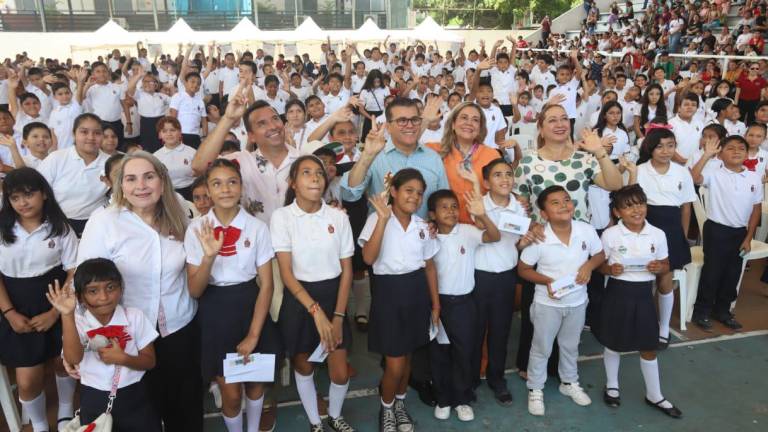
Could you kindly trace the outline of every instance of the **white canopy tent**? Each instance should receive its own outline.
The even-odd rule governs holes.
[[[77,42],[70,47],[74,50],[83,49],[107,49],[117,47],[134,46],[140,39],[137,35],[129,32],[112,20],[108,20],[107,22],[94,32],[88,35],[88,37],[78,38]]]
[[[429,15],[422,22],[412,30],[405,32],[410,39],[418,39],[428,43],[429,41],[448,42],[459,42],[463,41],[463,38],[457,35],[453,34],[446,30],[438,24]]]
[[[158,42],[167,43],[188,43],[197,42],[197,38],[201,35],[196,34],[194,30],[189,26],[183,18],[179,18],[169,30],[158,35]]]
[[[238,41],[261,40],[263,36],[261,31],[247,17],[243,17],[240,21],[229,33],[227,38],[231,41]]]
[[[388,36],[388,32],[380,29],[373,19],[369,17],[362,26],[353,32],[351,32],[350,38],[354,41],[377,41],[384,40]]]
[[[311,17],[307,17],[294,31],[287,35],[286,40],[297,42],[309,42],[326,41],[327,35],[314,21]]]

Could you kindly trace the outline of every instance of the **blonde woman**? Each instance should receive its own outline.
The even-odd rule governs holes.
[[[114,261],[124,279],[123,305],[139,308],[159,330],[161,337],[155,341],[156,367],[146,374],[145,379],[155,410],[160,416],[167,431],[202,431],[202,385],[199,349],[200,338],[195,319],[197,305],[188,292],[186,272],[186,256],[183,243],[187,219],[174,192],[167,168],[155,157],[144,150],[125,156],[118,171],[114,191],[114,203],[108,208],[95,212],[86,224],[78,254],[77,263],[93,258],[106,258]]]

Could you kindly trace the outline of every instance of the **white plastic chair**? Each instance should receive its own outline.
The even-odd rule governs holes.
[[[761,241],[766,241],[766,237],[768,237],[768,201],[763,201],[762,204],[761,220],[760,224],[757,229],[755,235],[754,239]]]
[[[681,290],[680,297],[681,330],[686,330],[686,323],[692,319],[693,309],[698,291],[699,282],[703,265],[703,245],[698,245],[690,248],[692,258],[692,262],[683,267],[686,273],[686,283],[687,287],[685,298]],[[697,198],[693,203],[693,208],[699,230],[699,235],[703,237],[703,227],[706,220],[706,212],[701,201]]]
[[[17,432],[21,431],[21,422],[13,393],[11,389],[11,386],[5,366],[0,365],[0,403],[3,413],[8,425],[10,432]]]

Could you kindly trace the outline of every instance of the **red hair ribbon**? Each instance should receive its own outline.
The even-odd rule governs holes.
[[[646,127],[646,132],[650,131],[654,129],[661,129],[672,130],[672,126],[668,124],[654,123],[649,123]]]
[[[236,247],[236,243],[240,236],[241,232],[239,228],[232,226],[225,228],[220,226],[215,228],[214,229],[214,234],[217,239],[221,238],[222,232],[224,236],[224,242],[219,254],[221,256],[233,256],[237,254]]]
[[[130,335],[125,332],[126,326],[116,325],[112,325],[110,326],[106,326],[91,330],[86,333],[89,339],[99,335],[103,336],[110,340],[114,338],[118,339],[120,347],[124,350],[128,341],[132,339]]]

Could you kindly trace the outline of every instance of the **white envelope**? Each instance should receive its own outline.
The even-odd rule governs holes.
[[[498,225],[498,229],[512,234],[525,235],[529,230],[531,219],[525,216],[515,214],[508,211],[505,211],[500,214]]]
[[[572,274],[562,277],[551,284],[551,288],[553,292],[553,298],[560,299],[567,295],[577,291],[586,287],[575,282],[576,274]]]
[[[624,272],[643,272],[647,271],[647,266],[653,259],[653,257],[646,256],[644,257],[636,257],[622,258],[621,264],[624,268]]]
[[[441,320],[438,323],[438,332],[436,336],[437,343],[441,345],[445,345],[450,344],[450,342],[445,329]]]
[[[318,363],[323,363],[327,357],[329,353],[325,350],[321,342],[310,356],[308,360],[309,362]]]
[[[437,336],[439,332],[438,326],[435,326],[430,320],[430,325],[428,333],[430,342],[434,340]]]
[[[274,354],[251,354],[248,358],[248,363],[244,363],[243,357],[235,353],[228,353],[226,357],[223,361],[223,370],[226,383],[251,382],[274,382],[274,377],[275,363],[276,359]]]

